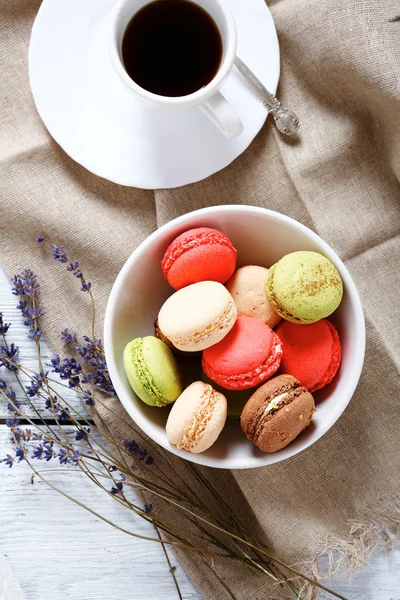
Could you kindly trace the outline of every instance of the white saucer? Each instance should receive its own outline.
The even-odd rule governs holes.
[[[114,0],[43,0],[33,27],[29,52],[29,73],[31,89],[39,113],[50,134],[73,159],[93,173],[116,183],[146,189],[179,187],[206,178],[227,166],[247,148],[264,124],[267,112],[261,102],[246,84],[235,68],[220,90],[236,109],[244,125],[244,132],[234,140],[226,139],[198,108],[190,108],[176,112],[145,105],[125,90],[113,68],[108,53],[108,27],[110,11],[114,5]],[[236,21],[238,33],[238,53],[271,92],[275,93],[279,78],[279,47],[273,19],[263,0],[228,0]]]

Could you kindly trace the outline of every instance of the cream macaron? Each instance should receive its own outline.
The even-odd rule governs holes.
[[[227,417],[227,400],[223,394],[214,390],[212,386],[201,381],[196,381],[183,391],[173,406],[166,424],[166,432],[168,441],[179,449],[194,453],[199,453],[203,452],[212,446],[220,434],[225,424]]]
[[[225,285],[228,290],[231,294],[237,306],[238,315],[252,317],[262,321],[273,329],[281,320],[281,316],[272,308],[267,299],[265,293],[265,284],[268,274],[268,269],[257,265],[248,265],[237,269],[233,275]]]
[[[234,325],[237,317],[237,311],[235,303],[231,295],[221,283],[210,281],[205,281],[190,285],[176,292],[166,300],[158,315],[158,325],[161,331],[177,349],[188,352],[194,352],[206,349],[218,343],[227,335]]]

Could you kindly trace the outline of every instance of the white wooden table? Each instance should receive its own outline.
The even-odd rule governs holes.
[[[0,463],[0,555],[4,555],[28,600],[175,600],[178,596],[161,548],[153,543],[135,539],[110,527],[41,483],[30,484],[31,470],[22,462],[11,469]],[[338,579],[329,585],[351,600],[400,600],[400,547],[394,553],[389,566],[387,554],[377,553],[371,560],[371,569],[364,568],[349,582]],[[128,528],[132,528],[132,520],[118,504],[79,475],[71,472],[60,474],[52,480],[101,514]],[[8,281],[0,268],[0,308],[7,322],[12,321],[12,340],[18,345],[25,364],[34,368],[34,349],[26,340],[26,332],[16,307],[16,299],[11,293]],[[197,600],[201,597],[172,555],[171,559],[176,568],[176,574],[185,600]],[[0,460],[10,450],[9,431],[4,423],[7,416],[0,402]],[[153,527],[137,517],[136,529],[145,535],[154,535]],[[3,368],[0,377],[7,379]],[[329,596],[324,594],[320,598],[328,600]]]

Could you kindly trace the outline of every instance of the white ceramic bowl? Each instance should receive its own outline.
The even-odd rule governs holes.
[[[356,388],[363,366],[365,347],[365,325],[362,307],[356,287],[346,267],[333,250],[316,234],[298,222],[282,214],[257,207],[228,205],[203,209],[187,214],[168,223],[149,236],[132,254],[118,275],[111,292],[105,316],[104,342],[107,362],[111,378],[120,400],[133,421],[153,440],[176,455],[199,464],[220,468],[241,469],[258,467],[279,462],[297,454],[321,438],[332,426],[344,411]],[[286,254],[298,250],[310,250],[322,253],[335,264],[341,275],[344,285],[344,295],[341,305],[331,317],[339,332],[342,344],[342,362],[340,370],[331,384],[315,394],[317,410],[311,425],[292,443],[278,453],[264,454],[245,438],[238,423],[228,422],[216,443],[204,454],[189,454],[169,444],[165,432],[165,425],[169,410],[149,407],[137,398],[125,375],[122,358],[125,345],[133,338],[153,334],[153,323],[163,302],[173,291],[163,277],[159,263],[167,247],[174,238],[186,230],[200,225],[221,229],[232,241],[238,252],[238,266],[253,264],[269,267]]]

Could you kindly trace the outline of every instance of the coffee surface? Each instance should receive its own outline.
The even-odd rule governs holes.
[[[192,93],[207,85],[217,73],[221,62],[223,48],[221,36],[217,26],[213,19],[203,8],[188,0],[157,0],[146,5],[133,16],[125,31],[122,42],[122,58],[126,71],[133,81],[146,90],[159,95],[174,97],[184,96]]]

